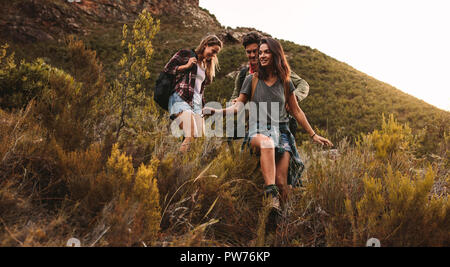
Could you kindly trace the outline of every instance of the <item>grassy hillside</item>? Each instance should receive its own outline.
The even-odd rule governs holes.
[[[400,123],[408,123],[414,131],[422,130],[427,127],[429,136],[434,140],[443,138],[445,132],[450,130],[450,113],[439,109],[361,72],[318,51],[309,47],[282,40],[283,45],[287,53],[292,69],[299,74],[310,84],[310,95],[301,105],[312,125],[337,142],[346,136],[354,138],[361,133],[367,133],[381,125],[381,114],[394,114]],[[219,33],[225,29],[212,25],[202,28],[186,28],[184,20],[175,16],[160,16],[162,26],[154,41],[155,53],[149,67],[151,77],[147,89],[150,90],[158,74],[164,65],[178,49],[195,47],[201,38],[210,33]],[[103,65],[108,80],[112,80],[117,70],[117,64],[123,52],[120,47],[122,23],[107,23],[100,28],[94,29],[91,35],[79,37],[86,43],[87,47],[95,51]],[[247,61],[241,45],[228,43],[219,55],[221,70],[218,74],[215,82],[207,89],[206,94],[207,101],[220,101],[229,100],[234,85],[233,80],[226,75],[236,70]],[[63,42],[47,42],[43,43],[23,44],[10,43],[18,59],[24,58],[30,61],[35,58],[42,57],[52,65],[66,70],[66,47]],[[298,139],[299,143],[305,137],[300,134]],[[437,148],[430,145],[430,150]]]
[[[310,95],[301,105],[312,125],[336,144],[336,150],[325,150],[298,133],[297,142],[306,170],[302,177],[304,187],[293,189],[283,214],[275,221],[271,220],[267,206],[262,197],[263,181],[257,158],[240,149],[240,142],[229,145],[219,138],[197,138],[191,151],[184,156],[177,153],[181,139],[171,136],[168,116],[153,103],[150,89],[163,65],[178,49],[195,46],[206,33],[223,30],[214,26],[207,28],[192,28],[177,16],[161,17],[160,31],[153,38],[152,30],[157,28],[154,20],[146,14],[137,19],[144,27],[123,40],[138,50],[137,57],[122,45],[122,27],[121,23],[110,23],[88,35],[58,43],[11,43],[11,48],[0,48],[0,246],[64,246],[69,238],[76,237],[86,246],[364,246],[369,236],[381,239],[382,246],[448,246],[450,242],[450,204],[448,197],[450,182],[450,147],[449,114],[403,93],[315,50],[282,40],[294,70],[307,80],[311,87]],[[233,82],[227,75],[246,61],[240,44],[227,44],[219,56],[221,70],[215,81],[207,90],[207,100],[225,100],[231,94]],[[155,51],[142,63],[145,53],[143,44],[151,45]],[[127,60],[119,63],[124,53]],[[382,117],[382,113],[396,115]]]

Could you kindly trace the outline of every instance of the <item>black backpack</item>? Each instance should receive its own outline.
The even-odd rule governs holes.
[[[154,91],[154,100],[159,106],[165,110],[168,110],[168,104],[170,96],[174,93],[174,91],[176,83],[175,78],[176,80],[176,75],[170,74],[163,71],[164,72],[161,72],[155,84]],[[191,49],[191,57],[197,57],[195,52]]]
[[[249,67],[244,67],[239,73],[239,81],[240,87],[241,89],[244,82],[247,75],[248,70],[249,72]]]

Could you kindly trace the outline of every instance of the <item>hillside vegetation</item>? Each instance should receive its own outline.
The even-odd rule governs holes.
[[[62,43],[53,42],[29,44],[11,43],[11,48],[3,45],[0,54],[0,246],[64,246],[69,238],[78,237],[84,246],[363,246],[369,237],[379,238],[383,246],[448,246],[450,242],[450,204],[448,200],[450,177],[450,135],[449,114],[403,93],[311,48],[282,41],[294,70],[307,80],[311,87],[310,96],[300,104],[312,125],[336,144],[336,150],[326,150],[310,142],[301,132],[297,136],[297,145],[307,168],[302,177],[304,187],[293,189],[286,209],[276,222],[270,220],[269,211],[262,198],[263,182],[257,158],[240,149],[239,141],[229,145],[220,138],[198,138],[190,152],[183,156],[177,153],[181,140],[171,136],[168,115],[153,102],[151,89],[156,76],[166,61],[180,48],[195,46],[206,33],[220,28],[193,29],[182,25],[176,17],[160,17],[160,23],[145,11],[126,27],[111,25],[84,37],[69,37]],[[227,101],[232,89],[233,79],[227,76],[246,61],[241,45],[228,43],[218,57],[222,68],[216,80],[207,90],[207,100]]]

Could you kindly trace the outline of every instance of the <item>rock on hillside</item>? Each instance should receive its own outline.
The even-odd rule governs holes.
[[[225,42],[226,43],[241,43],[244,36],[245,35],[249,32],[254,31],[258,32],[263,36],[267,37],[271,37],[272,36],[268,34],[257,30],[253,28],[247,28],[239,27],[241,28],[233,29],[228,28],[222,30],[217,34],[219,38]]]
[[[81,2],[62,0],[24,0],[14,1],[0,0],[2,7],[0,11],[0,38],[17,42],[25,43],[41,41],[50,41],[59,39],[65,34],[79,34],[86,35],[97,29],[104,27],[106,24],[117,23],[123,23],[133,21],[140,12],[145,9],[149,11],[156,16],[179,16],[187,19],[183,21],[185,26],[196,27],[203,25],[215,26],[217,28],[221,28],[220,24],[215,18],[206,11],[200,8],[198,0],[84,0],[80,0]]]

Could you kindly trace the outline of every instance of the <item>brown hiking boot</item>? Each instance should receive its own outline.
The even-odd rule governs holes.
[[[275,185],[270,185],[265,187],[264,194],[267,199],[270,206],[274,211],[281,212],[281,208],[278,187]]]
[[[280,201],[278,196],[274,197],[273,196],[269,196],[269,203],[270,207],[278,212],[281,212],[281,208]]]
[[[278,226],[278,221],[280,216],[282,212],[280,202],[279,195],[275,195],[275,196],[270,193],[266,194],[265,201],[266,204],[269,209],[269,211],[267,219],[266,227],[265,229],[267,233],[275,232]]]

